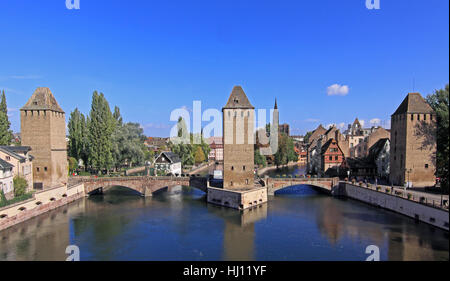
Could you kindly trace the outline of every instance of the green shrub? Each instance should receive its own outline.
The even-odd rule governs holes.
[[[385,191],[386,193],[390,193],[390,189],[388,188],[386,188]]]
[[[408,193],[407,196],[408,199],[411,199],[412,195],[411,193]]]
[[[31,193],[27,193],[20,196],[14,198],[10,200],[6,200],[5,196],[4,198],[3,190],[2,192],[2,199],[0,202],[0,208],[3,207],[17,203],[23,201],[27,200],[31,198],[32,198],[33,194]]]
[[[28,185],[28,182],[24,178],[19,176],[15,176],[13,180],[14,186],[14,196],[17,197],[24,195],[26,193]]]

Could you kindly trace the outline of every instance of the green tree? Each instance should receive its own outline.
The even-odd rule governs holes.
[[[134,164],[143,164],[146,157],[145,152],[147,149],[144,144],[145,137],[143,133],[143,130],[139,124],[130,122],[125,124],[117,123],[116,128],[113,134],[112,139],[112,151],[114,162],[116,169],[126,163],[131,167]]]
[[[195,153],[195,163],[198,164],[202,163],[204,162],[206,158],[203,150],[201,146],[197,146]]]
[[[298,157],[296,153],[294,148],[294,144],[292,138],[283,133],[281,133],[280,135],[279,133],[278,149],[274,156],[274,161],[277,167],[284,165],[286,165],[291,161],[297,161]]]
[[[69,147],[68,152],[69,156],[74,158],[78,160],[83,158],[83,154],[86,147],[85,127],[86,127],[84,115],[76,108],[73,112],[71,112],[68,124],[69,138]]]
[[[436,113],[437,125],[436,141],[437,145],[436,159],[436,176],[441,178],[441,185],[442,189],[448,193],[449,187],[449,163],[448,159],[449,153],[449,84],[447,84],[444,89],[437,90],[432,94],[428,95],[426,98],[427,101]]]
[[[98,95],[98,91],[94,91],[93,95],[88,127],[89,133],[88,141],[89,145],[89,163],[92,167],[94,169],[98,171],[103,169],[109,172],[109,169],[113,166],[112,145],[112,135],[115,129],[116,123],[111,112],[109,105],[102,92]]]
[[[0,145],[10,145],[13,135],[11,129],[10,131],[10,126],[11,124],[8,117],[8,112],[7,107],[6,98],[4,90],[2,92],[0,104]]]
[[[13,180],[14,188],[14,193],[15,197],[21,196],[25,194],[28,186],[28,182],[24,178],[19,176],[15,176]]]
[[[71,173],[77,170],[78,168],[78,161],[77,159],[73,157],[69,157],[68,161],[69,163],[69,172]]]
[[[266,167],[267,165],[266,157],[260,154],[260,153],[259,149],[258,149],[255,144],[254,155],[254,163],[259,166]]]

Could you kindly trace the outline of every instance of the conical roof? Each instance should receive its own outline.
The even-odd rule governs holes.
[[[430,105],[428,104],[420,94],[421,93],[409,93],[397,109],[393,115],[401,114],[406,113],[432,113],[434,112]]]
[[[232,91],[229,98],[227,104],[222,108],[225,109],[254,109],[254,108],[249,101],[246,95],[241,86],[235,86]]]
[[[56,100],[49,88],[45,87],[38,87],[28,101],[21,109],[22,110],[50,110],[58,112],[65,113],[64,112],[59,105]]]

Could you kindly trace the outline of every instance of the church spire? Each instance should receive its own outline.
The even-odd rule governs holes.
[[[274,109],[278,109],[277,104],[277,100],[275,97],[275,102]]]

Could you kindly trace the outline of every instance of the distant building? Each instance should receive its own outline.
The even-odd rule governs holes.
[[[254,188],[254,113],[254,109],[243,90],[241,86],[235,86],[232,91],[226,105],[222,108],[223,116],[224,159],[223,186],[224,189],[242,189]]]
[[[286,134],[288,137],[290,134],[290,129],[289,124],[283,123],[285,124],[280,124],[279,127],[279,132],[282,133]]]
[[[223,162],[223,152],[224,148],[222,140],[220,139],[221,140],[216,140],[211,143],[210,145],[211,151],[210,149],[209,159],[212,160],[220,162]]]
[[[409,93],[391,117],[391,128],[390,165],[390,178],[391,182],[397,185],[403,185],[408,182],[415,187],[433,186],[435,183],[435,176],[436,166],[435,162],[436,146],[436,119],[435,112],[419,93]]]
[[[33,165],[32,161],[34,157],[29,154],[31,147],[27,146],[0,146],[0,159],[2,159],[13,165],[13,176],[17,175],[24,178],[28,184],[28,191],[33,188]]]
[[[368,158],[370,162],[374,163],[376,167],[376,172],[375,176],[381,179],[388,179],[390,172],[390,142],[389,138],[383,138],[378,140],[375,144],[370,147],[369,152]]]
[[[178,155],[172,152],[166,152],[168,151],[160,153],[157,157],[154,162],[154,165],[155,171],[161,173],[165,175],[181,175],[182,171],[181,159],[180,159]]]
[[[321,147],[321,171],[322,173],[326,173],[328,169],[335,167],[339,167],[342,163],[344,160],[344,155],[337,142],[335,139],[331,138]]]
[[[21,144],[24,146],[30,146],[33,152],[34,159],[33,162],[33,182],[35,188],[48,188],[67,184],[68,178],[68,169],[67,152],[66,133],[65,114],[54,97],[49,88],[37,88],[26,104],[20,109],[21,113]]]
[[[12,169],[13,171],[14,166],[8,162],[2,159],[0,159],[0,188],[8,199],[12,198],[14,195],[13,178],[13,174]]]

